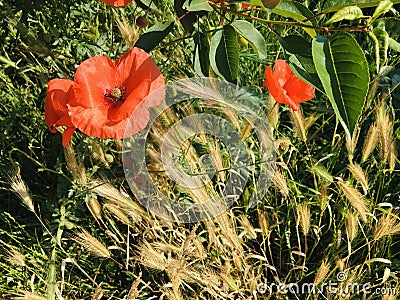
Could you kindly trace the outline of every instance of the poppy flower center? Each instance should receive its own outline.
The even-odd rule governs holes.
[[[103,95],[114,104],[119,102],[123,103],[125,101],[126,97],[126,88],[121,85],[119,85],[111,89],[107,89],[105,94]]]

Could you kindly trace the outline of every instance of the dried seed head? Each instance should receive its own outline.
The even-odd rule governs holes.
[[[9,170],[7,176],[7,180],[9,181],[12,192],[14,192],[18,197],[21,201],[22,205],[26,207],[30,211],[34,212],[34,207],[32,199],[29,192],[28,188],[25,183],[22,179],[20,173],[13,169]]]
[[[109,251],[101,242],[91,235],[90,234],[90,233],[83,229],[79,229],[81,230],[75,230],[75,232],[71,235],[71,239],[78,243],[79,244],[87,250],[94,255],[99,257],[110,258],[111,256],[110,252]]]
[[[379,130],[376,124],[373,124],[369,129],[366,137],[362,151],[362,155],[361,162],[364,162],[371,154],[375,148],[377,144],[379,137]]]
[[[369,190],[369,186],[367,177],[364,172],[360,165],[359,165],[356,163],[350,163],[350,164],[348,167],[350,171],[354,177],[361,185],[363,189],[364,193],[364,195],[367,194],[368,190]]]
[[[122,16],[121,19],[117,19],[117,24],[122,36],[124,39],[127,45],[131,48],[133,48],[139,36],[139,32],[140,28],[135,24],[129,24],[129,23],[125,17],[126,16]]]
[[[22,290],[18,290],[18,292],[13,299],[18,300],[47,300],[48,298],[41,296],[33,292]]]
[[[11,249],[6,249],[6,253],[4,257],[6,261],[12,265],[21,267],[25,266],[25,259],[24,255],[15,249],[13,248],[9,248]]]
[[[296,207],[297,214],[298,218],[298,222],[300,225],[303,231],[304,236],[308,235],[310,228],[310,222],[311,218],[310,213],[310,206],[305,204],[304,204]]]
[[[288,197],[289,195],[289,189],[286,180],[281,172],[277,169],[275,172],[274,176],[272,178],[273,183],[278,187],[281,193],[284,197]]]
[[[323,262],[320,267],[319,267],[315,276],[314,283],[315,285],[319,285],[319,284],[323,283],[330,270],[330,266],[329,262],[325,261],[323,261]]]
[[[353,187],[347,182],[338,181],[338,185],[339,185],[341,191],[342,191],[346,198],[357,212],[359,213],[361,219],[365,222],[367,221],[367,215],[369,212],[369,206],[366,202],[364,198],[361,194],[357,189]]]
[[[67,145],[64,150],[64,154],[66,162],[67,167],[70,172],[75,179],[79,179],[81,180],[83,184],[87,184],[86,170],[85,169],[81,160],[76,157],[74,149],[71,143]]]
[[[101,219],[102,218],[101,211],[101,206],[99,202],[96,197],[90,197],[89,201],[88,199],[87,202],[87,206],[92,215],[97,219]]]
[[[384,237],[387,236],[398,234],[400,233],[400,221],[399,217],[393,215],[387,214],[380,218],[375,228],[374,233],[374,239],[375,241],[379,240]]]
[[[305,125],[305,120],[304,115],[301,108],[300,108],[296,111],[290,110],[290,116],[295,130],[298,135],[301,139],[302,141],[306,141],[307,137],[307,133]]]
[[[356,213],[349,213],[346,218],[346,227],[347,235],[349,239],[350,243],[352,242],[357,235],[358,229],[358,214]]]

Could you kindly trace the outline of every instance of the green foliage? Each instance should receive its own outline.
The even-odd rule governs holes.
[[[342,270],[361,285],[367,283],[379,287],[398,287],[399,255],[398,205],[399,189],[400,98],[399,37],[398,1],[282,1],[274,10],[242,9],[239,2],[175,1],[136,0],[124,8],[113,8],[97,0],[81,1],[10,1],[0,1],[0,132],[0,244],[0,299],[9,299],[25,293],[25,300],[39,295],[49,299],[251,299],[259,282],[284,283],[315,282],[322,263],[328,264],[328,272],[320,284],[337,281],[337,271]],[[248,208],[252,184],[248,185],[229,211],[214,219],[196,224],[184,224],[168,222],[146,212],[130,194],[123,175],[120,141],[101,140],[76,133],[70,148],[62,148],[60,133],[51,134],[44,122],[43,112],[47,82],[53,78],[72,78],[77,66],[84,60],[98,54],[115,59],[129,48],[117,25],[126,19],[125,29],[130,28],[138,15],[146,17],[150,26],[146,31],[138,28],[136,45],[150,52],[167,80],[197,75],[219,77],[237,83],[254,96],[269,117],[275,139],[277,167],[272,186],[256,208]],[[277,58],[284,58],[296,74],[317,89],[315,98],[303,104],[296,113],[286,106],[276,104],[262,85],[265,67],[273,65]],[[5,175],[10,165],[17,165],[26,184],[37,215],[21,206]],[[88,243],[80,244],[71,239],[72,229],[84,228],[112,254],[110,258],[98,257],[88,250]],[[226,107],[214,111],[232,123],[238,122],[251,156],[256,154],[257,142],[242,119],[236,119]],[[174,118],[181,118],[191,111],[207,111],[196,103],[188,103],[161,117],[162,128],[172,125]],[[154,181],[162,187],[165,194],[178,200],[188,197],[175,182],[158,180],[165,172],[155,169]],[[201,155],[212,155],[213,139],[197,137],[193,143]],[[343,190],[343,181],[366,207],[365,217]],[[223,150],[214,159],[226,167],[231,155]],[[353,294],[344,296],[350,299],[376,299],[376,295]],[[238,36],[244,37],[253,47],[239,48]],[[348,134],[353,133],[351,143],[335,121],[337,116]],[[103,194],[96,189],[104,180],[109,185]],[[153,140],[148,143],[156,153],[160,148]],[[269,298],[279,299],[284,296],[275,291]],[[393,229],[380,237],[378,233],[385,229]],[[191,163],[190,155],[183,155],[186,162]],[[291,299],[302,295],[286,295]],[[153,152],[147,158],[152,162]]]
[[[231,24],[238,33],[251,43],[255,50],[258,54],[260,59],[264,59],[267,58],[267,50],[265,40],[261,33],[254,27],[254,25],[249,22],[242,20],[236,20]]]
[[[212,68],[215,73],[224,78],[228,81],[233,82],[237,81],[239,62],[238,43],[237,34],[234,28],[230,25],[225,25],[224,27],[218,28],[214,31],[211,39],[210,48],[210,63]]]
[[[135,47],[141,48],[147,52],[149,52],[155,48],[171,31],[174,25],[174,22],[167,21],[165,22],[159,23],[151,27],[144,33],[143,33],[135,44]]]
[[[362,18],[364,16],[362,10],[357,6],[347,6],[337,11],[326,23],[326,24],[330,24],[344,20],[354,20]]]
[[[326,93],[337,115],[345,129],[351,136],[357,124],[367,95],[369,80],[369,76],[368,65],[363,52],[353,37],[346,33],[342,33],[336,35],[329,39],[321,36],[316,37],[312,43],[312,54],[315,66],[320,79]]]

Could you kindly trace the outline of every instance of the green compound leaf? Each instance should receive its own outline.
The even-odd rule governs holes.
[[[149,28],[146,32],[141,35],[135,44],[135,47],[141,48],[147,52],[149,52],[155,48],[170,32],[174,26],[174,22],[165,22],[159,23]]]
[[[280,15],[287,18],[291,18],[295,20],[300,22],[304,20],[313,16],[313,14],[307,7],[300,3],[296,1],[286,0],[282,0],[278,5],[278,6],[273,9],[272,12],[273,13]],[[316,33],[314,29],[310,28],[303,28],[311,37],[315,37]],[[312,21],[306,21],[305,24],[317,26],[315,19],[310,20]]]
[[[344,20],[355,20],[363,17],[363,13],[361,9],[357,6],[349,6],[341,9],[334,14],[326,23],[326,24],[330,24]]]
[[[369,79],[369,73],[367,61],[362,50],[354,38],[349,33],[340,33],[328,39],[323,36],[318,36],[312,40],[312,54],[315,67],[325,92],[329,99],[337,116],[348,135],[351,136],[356,126],[363,107],[368,89]]]
[[[213,70],[216,74],[231,82],[236,83],[238,74],[239,64],[239,47],[238,43],[237,34],[234,28],[230,25],[226,25],[221,28],[217,28],[213,33],[211,40],[210,51],[210,63]]]
[[[267,53],[266,44],[264,37],[262,35],[250,22],[242,20],[236,20],[231,24],[239,34],[249,41],[252,45],[257,51],[260,59],[264,59],[267,57]]]

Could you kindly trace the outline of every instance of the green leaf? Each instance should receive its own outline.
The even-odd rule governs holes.
[[[207,0],[186,0],[186,1],[183,5],[183,7],[189,11],[211,11],[214,9],[209,5]]]
[[[371,23],[380,16],[383,15],[388,12],[393,5],[392,1],[386,0],[382,0],[384,1],[380,1],[379,5],[376,8],[373,15],[369,21],[369,23]]]
[[[207,12],[205,11],[189,12],[188,10],[184,9],[183,8],[183,4],[184,0],[174,0],[173,3],[175,12],[179,18],[179,20],[183,27],[186,32],[191,33],[194,31],[194,23],[196,23],[198,18],[203,16],[207,14]]]
[[[322,92],[324,91],[322,85],[315,68],[312,56],[311,47],[311,43],[301,36],[297,35],[290,35],[279,39],[280,44],[281,44],[285,51],[285,57],[288,63],[295,74],[304,81],[313,86]]]
[[[374,27],[378,27],[386,31],[392,38],[397,39],[400,37],[400,29],[399,31],[400,25],[400,18],[388,17],[390,18],[381,18],[374,21],[372,25]]]
[[[400,52],[400,43],[389,37],[388,42],[388,44],[389,48],[390,48],[398,52]]]
[[[332,105],[335,112],[348,135],[351,136],[357,123],[363,107],[368,89],[369,79],[369,75],[368,64],[362,50],[354,38],[349,33],[339,33],[328,40],[326,37],[318,36],[312,40],[312,55],[317,72],[326,93]]]
[[[281,0],[250,0],[251,5],[256,6],[257,6],[261,7],[265,9],[265,8],[272,9],[276,7],[280,1]]]
[[[375,48],[375,53],[377,72],[379,73],[380,70],[382,66],[386,63],[387,59],[387,55],[389,44],[389,36],[387,32],[383,29],[376,27],[378,28],[374,28],[370,33],[369,31],[369,36],[371,37],[374,42]]]
[[[152,9],[153,11],[157,11],[157,7],[154,2],[153,0],[136,0],[135,3],[141,8],[145,10]]]
[[[363,17],[363,13],[361,9],[357,6],[349,6],[341,9],[334,14],[326,23],[326,24],[330,24],[344,20],[355,20]]]
[[[229,25],[226,25],[221,28],[216,29],[213,33],[211,40],[210,51],[210,63],[212,68],[216,74],[224,78],[228,81],[235,83],[237,79],[238,74],[239,62],[239,49],[237,37],[237,33],[233,27]]]
[[[261,0],[250,0],[251,5],[260,7],[265,8]]]
[[[174,22],[165,22],[159,23],[149,28],[146,32],[141,35],[135,44],[135,47],[141,48],[147,52],[149,52],[155,48],[169,33],[172,29],[174,24]]]
[[[231,24],[235,29],[238,33],[251,43],[257,51],[260,58],[260,59],[264,59],[267,57],[267,53],[266,44],[264,37],[262,35],[250,22],[242,20],[236,20]]]
[[[195,50],[194,48],[194,64],[193,62],[195,72],[199,75],[202,76],[209,77],[210,62],[209,58],[210,46],[208,37],[206,33],[199,32],[194,35]]]
[[[313,14],[307,7],[300,3],[295,1],[287,0],[282,0],[278,5],[278,6],[273,9],[272,12],[273,13],[280,15],[287,18],[291,18],[295,20],[300,22],[305,20],[313,16]],[[311,37],[315,37],[316,33],[314,29],[310,28],[303,28]],[[311,19],[313,20],[306,21],[305,24],[317,26],[316,19]]]
[[[323,5],[323,9],[325,13],[336,11],[344,7],[352,5],[356,5],[360,7],[361,8],[373,7],[377,7],[380,3],[382,1],[370,0],[361,0],[357,1],[349,0],[326,0]],[[399,4],[400,0],[393,0],[392,3],[395,4]]]
[[[316,175],[322,179],[327,182],[333,182],[334,180],[333,176],[330,173],[326,168],[326,167],[320,164],[315,164],[312,168],[311,166],[311,171],[316,174]]]

